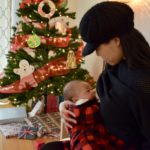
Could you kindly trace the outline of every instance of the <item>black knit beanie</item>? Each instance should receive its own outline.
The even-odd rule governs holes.
[[[101,44],[107,42],[113,38],[116,37],[118,37],[128,32],[134,28],[134,13],[132,9],[126,4],[120,2],[110,1],[105,1],[107,2],[102,2],[97,4],[87,11],[81,20],[79,28],[81,36],[86,43],[87,43],[85,47],[83,52],[83,56],[85,56],[91,53]]]

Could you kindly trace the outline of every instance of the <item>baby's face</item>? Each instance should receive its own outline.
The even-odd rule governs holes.
[[[78,87],[78,99],[92,99],[95,97],[95,93],[96,94],[94,89],[92,89],[92,88],[88,83],[84,82],[79,84],[81,85]]]

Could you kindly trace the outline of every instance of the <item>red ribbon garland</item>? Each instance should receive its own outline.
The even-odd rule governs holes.
[[[44,0],[23,0],[22,4],[21,2],[20,4],[20,8],[23,9],[27,6],[25,5],[38,4],[42,1]],[[55,3],[56,7],[58,7],[62,4],[61,3],[65,2],[63,0],[59,0],[59,1]]]
[[[23,9],[27,6],[25,5],[37,4],[41,2],[43,0],[23,0],[21,4],[20,2],[20,8]]]
[[[44,80],[48,79],[50,77],[65,75],[65,74],[69,73],[70,69],[66,68],[66,61],[64,57],[60,58],[59,58],[51,61],[46,64],[40,68],[35,71],[32,75],[33,75],[33,77],[37,83],[37,84],[43,81]],[[21,88],[19,88],[19,86],[22,80],[17,80],[17,81],[7,86],[1,87],[0,89],[0,93],[6,93],[4,94],[15,93],[20,93],[24,92],[33,88],[34,87],[30,84],[26,84],[26,86]],[[76,63],[79,64],[81,59],[82,59],[83,42],[81,42],[81,44],[76,53]]]
[[[33,74],[34,77],[37,83],[39,83],[44,80],[50,77],[58,76],[67,74],[69,71],[69,69],[65,67],[65,60],[64,58],[61,58],[54,60],[46,64],[40,68],[36,70]],[[71,29],[68,29],[68,36],[66,37],[60,37],[56,38],[40,36],[42,44],[51,45],[58,47],[68,47],[70,41],[71,35]],[[25,87],[21,89],[19,88],[20,80],[17,81],[7,86],[1,87],[0,89],[0,93],[7,93],[5,94],[14,93],[21,93],[31,89],[33,87],[27,84],[26,87]],[[18,35],[13,38],[11,47],[11,51],[15,52],[21,48],[26,47],[27,45],[26,40],[32,35]],[[24,8],[27,5],[38,3],[39,3],[43,0],[22,0],[24,1],[20,4],[20,8]],[[79,64],[82,57],[83,44],[81,41],[81,44],[76,53],[76,60]]]
[[[47,45],[51,45],[57,47],[64,47],[62,48],[68,47],[72,33],[71,35],[71,29],[68,29],[67,32],[68,32],[68,36],[64,37],[55,37],[57,38],[50,37],[40,36],[41,40],[41,43]],[[27,43],[28,38],[33,35],[17,35],[13,38],[11,46],[11,51],[14,52],[15,52],[21,48],[29,46],[27,44]]]
[[[33,76],[37,83],[39,83],[44,80],[48,79],[50,77],[58,76],[67,74],[69,71],[69,69],[65,67],[65,59],[63,58],[58,58],[58,59],[51,61],[35,71],[34,73],[33,71]],[[1,87],[0,89],[0,93],[6,93],[4,94],[15,93],[21,93],[31,89],[32,87],[33,89],[33,86],[29,84],[25,84],[27,85],[21,88],[20,88],[19,84],[20,85],[21,80],[17,80],[17,81],[7,86]]]

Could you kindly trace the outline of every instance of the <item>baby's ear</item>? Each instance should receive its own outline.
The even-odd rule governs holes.
[[[73,97],[72,97],[71,101],[75,103],[78,99],[79,98],[75,96]]]

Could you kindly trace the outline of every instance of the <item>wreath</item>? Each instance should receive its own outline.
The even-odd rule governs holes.
[[[52,1],[48,0],[43,0],[43,1],[39,3],[38,8],[38,13],[43,17],[47,18],[51,18],[54,14],[56,9],[55,5]],[[51,12],[47,13],[43,11],[43,7],[45,6],[46,3],[50,8],[50,11]]]

